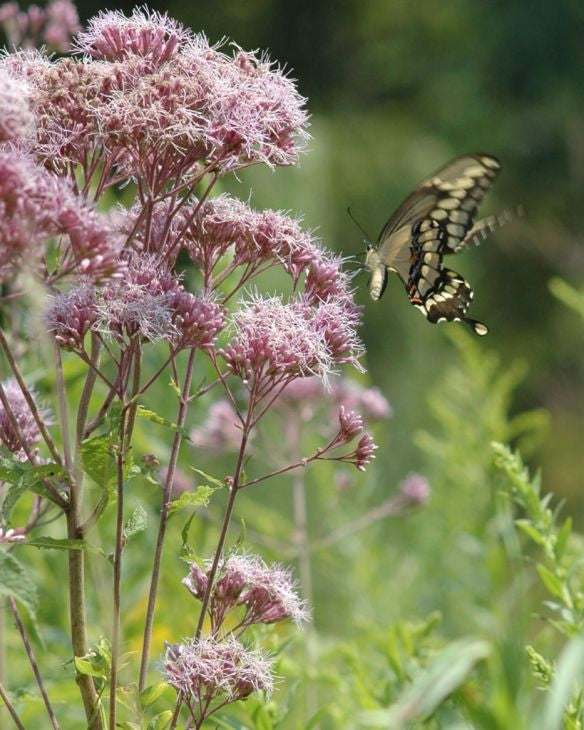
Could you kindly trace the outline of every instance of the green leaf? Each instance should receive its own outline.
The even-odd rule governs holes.
[[[554,550],[557,562],[560,562],[564,555],[572,529],[572,518],[568,517],[564,522],[557,534],[556,545]]]
[[[207,486],[198,486],[194,492],[183,492],[180,497],[172,502],[169,507],[168,512],[169,516],[183,509],[188,508],[206,507],[208,504],[211,496],[216,490],[215,488]]]
[[[225,483],[222,481],[212,476],[197,468],[191,466],[189,468],[198,474],[202,476],[207,481],[211,484],[218,488],[225,488]]]
[[[116,447],[111,437],[108,435],[85,440],[81,443],[81,454],[84,470],[97,485],[108,492],[112,491],[117,483],[117,460]]]
[[[167,428],[173,431],[180,433],[185,439],[190,441],[189,433],[185,428],[181,427],[156,413],[154,411],[146,409],[140,405],[139,405],[136,412],[137,417],[147,420]]]
[[[168,730],[171,724],[173,713],[171,710],[165,710],[157,715],[152,719],[148,725],[148,730]]]
[[[58,539],[48,536],[41,536],[27,541],[21,544],[43,549],[70,550],[82,550],[94,554],[105,555],[103,549],[97,546],[88,544],[86,541],[79,539]]]
[[[549,592],[556,597],[563,599],[565,596],[563,583],[560,578],[551,572],[548,568],[541,564],[538,564],[536,569],[542,581]]]
[[[255,730],[273,730],[273,725],[272,720],[269,714],[266,710],[264,706],[260,705],[254,710],[252,716]]]
[[[124,526],[122,535],[125,542],[126,542],[134,535],[145,530],[147,526],[147,512],[141,504],[138,504]]]
[[[155,702],[163,695],[165,691],[173,689],[167,683],[161,682],[145,688],[140,694],[140,701],[142,708],[146,709]]]
[[[65,475],[64,470],[56,464],[48,464],[36,466],[26,463],[21,463],[19,470],[15,469],[11,472],[12,481],[5,479],[11,485],[6,492],[2,505],[2,514],[3,518],[7,523],[10,521],[13,509],[19,500],[30,490],[39,495],[52,501],[54,500],[53,496],[43,483],[43,479],[56,477],[62,479]]]
[[[35,623],[36,621],[36,612],[38,604],[38,596],[36,587],[30,574],[26,568],[10,553],[0,550],[0,595],[12,597],[20,602],[25,608]]]
[[[533,542],[538,545],[541,546],[545,544],[545,537],[541,533],[537,527],[535,527],[531,521],[523,519],[516,519],[515,523],[524,533],[528,535]]]
[[[180,551],[180,558],[189,563],[196,561],[196,552],[188,544],[188,536],[191,525],[197,512],[193,512],[181,530],[182,543]]]
[[[452,643],[433,658],[426,669],[417,676],[398,701],[387,710],[378,710],[359,713],[362,726],[382,726],[396,730],[409,727],[415,722],[421,721],[435,712],[445,699],[463,684],[476,665],[487,658],[491,651],[490,645],[485,641],[474,639],[464,639]]]

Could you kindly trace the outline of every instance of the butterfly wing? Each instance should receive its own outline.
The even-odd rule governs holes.
[[[477,208],[500,168],[498,161],[493,156],[476,154],[459,157],[447,164],[419,186],[395,211],[381,231],[375,251],[375,259],[402,279],[411,301],[431,322],[461,320],[471,325],[477,334],[486,334],[486,327],[465,316],[472,297],[472,290],[461,276],[443,267],[442,258],[445,254],[454,253],[467,245],[465,240],[470,232],[477,233],[473,226]],[[382,294],[372,290],[372,296],[377,299]]]

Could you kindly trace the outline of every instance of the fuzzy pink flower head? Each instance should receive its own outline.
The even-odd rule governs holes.
[[[97,305],[94,286],[88,285],[82,285],[68,291],[59,294],[54,297],[47,311],[46,316],[49,331],[53,333],[58,344],[62,347],[69,350],[82,350],[85,335],[92,328],[98,317]]]
[[[231,404],[224,398],[213,403],[209,408],[206,420],[201,426],[192,429],[190,435],[191,441],[194,447],[206,449],[218,454],[237,451],[241,442],[241,430],[238,426],[238,418]]]
[[[351,299],[330,297],[325,301],[319,302],[315,309],[314,320],[314,329],[323,337],[332,358],[338,363],[351,362],[358,370],[363,370],[357,359],[364,353],[364,348],[357,333],[357,328],[361,320],[361,309],[354,304]]]
[[[272,258],[279,261],[296,283],[301,274],[317,255],[317,249],[313,242],[311,234],[301,229],[300,221],[280,211],[266,210],[255,214],[252,231],[252,246],[246,251],[236,249],[236,258],[242,262]]]
[[[0,401],[0,441],[4,446],[24,460],[25,456],[19,436],[14,428],[9,412],[13,415],[26,447],[31,447],[41,439],[40,431],[20,387],[15,379],[11,378],[1,384],[10,410],[5,409],[4,404]],[[49,411],[39,407],[39,414],[47,424],[49,420]],[[35,393],[31,391],[34,401],[38,400]]]
[[[0,7],[0,23],[8,38],[10,47],[22,46],[26,48],[44,45],[50,50],[63,53],[68,50],[71,38],[79,29],[78,15],[75,7],[70,0],[51,0],[45,9],[35,5],[30,5],[26,11],[21,11],[17,3],[13,2],[6,3]]]
[[[34,129],[34,117],[28,102],[30,91],[28,85],[24,80],[12,77],[4,70],[0,68],[0,143],[12,141],[29,137]]]
[[[245,591],[241,593],[239,600],[241,604],[247,607],[245,624],[274,623],[288,618],[298,625],[310,618],[310,614],[306,606],[306,602],[299,598],[297,591],[298,584],[292,580],[291,573],[278,564],[268,565],[258,556],[235,556],[238,560],[239,573],[243,576],[247,574]]]
[[[210,637],[203,639],[192,639],[182,644],[167,647],[164,668],[167,681],[187,698],[191,698],[204,705],[222,697],[228,702],[245,699],[254,691],[263,691],[269,696],[273,689],[272,664],[262,652],[249,650],[233,638],[220,640]]]
[[[254,212],[247,205],[235,198],[226,195],[222,195],[204,202],[194,217],[186,232],[185,239],[185,246],[193,262],[209,273],[218,261],[233,244],[235,247],[237,261],[241,256],[241,251],[249,251],[255,216]],[[183,216],[189,217],[191,213],[187,210]]]
[[[331,297],[340,298],[350,294],[350,279],[348,274],[342,270],[343,260],[340,256],[322,249],[316,249],[315,253],[309,263],[305,284],[305,293],[311,301],[325,300]]]
[[[172,292],[169,302],[172,314],[172,323],[178,334],[173,339],[177,348],[196,347],[205,350],[213,349],[217,334],[224,328],[226,320],[226,310],[215,301],[210,294],[204,293],[200,295],[194,295],[183,290]]]
[[[312,308],[300,298],[285,304],[280,297],[264,298],[257,296],[233,315],[233,326],[236,334],[226,349],[221,353],[231,371],[247,382],[250,378],[271,377],[286,374],[304,375],[315,374],[326,376],[334,363],[324,335],[314,327]]]
[[[416,473],[409,473],[399,486],[400,494],[404,496],[412,505],[419,506],[423,505],[429,500],[431,492],[431,488],[429,483],[425,477]]]
[[[211,59],[208,53],[202,54],[197,44],[185,50],[184,62],[192,67],[196,67],[199,75],[205,77],[207,89],[207,133],[213,147],[212,158],[216,159],[219,170],[224,173],[255,163],[263,163],[272,166],[293,164],[309,135],[306,131],[308,116],[304,108],[305,100],[299,95],[294,82],[285,76],[280,69],[266,59],[237,49],[233,58],[217,52]]]
[[[145,8],[136,8],[129,18],[119,11],[108,11],[100,13],[89,21],[87,30],[78,34],[76,41],[76,49],[96,59],[111,61],[122,61],[131,56],[138,56],[151,61],[158,66],[177,55],[182,47],[188,40],[191,34],[182,25],[165,14],[149,11]]]
[[[5,266],[10,262],[20,261],[32,266],[41,258],[44,251],[41,244],[57,236],[66,236],[69,240],[69,246],[64,241],[61,246],[62,255],[57,275],[74,273],[87,275],[95,279],[114,274],[120,269],[118,258],[119,241],[112,236],[103,216],[91,209],[85,201],[74,193],[68,181],[50,173],[19,152],[9,149],[0,152],[0,264]]]

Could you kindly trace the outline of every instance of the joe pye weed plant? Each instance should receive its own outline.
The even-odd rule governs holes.
[[[213,46],[168,17],[141,8],[128,17],[116,12],[102,12],[73,38],[73,56],[53,57],[32,48],[31,35],[47,42],[43,28],[9,4],[1,18],[22,48],[5,52],[0,62],[0,258],[3,306],[1,340],[3,378],[0,387],[2,514],[0,583],[18,627],[44,706],[34,705],[42,722],[57,729],[61,713],[78,727],[199,727],[216,711],[257,691],[270,695],[275,681],[270,658],[260,645],[257,627],[290,619],[300,625],[310,614],[287,568],[268,564],[227,538],[238,494],[272,477],[323,460],[346,462],[364,471],[376,448],[359,415],[341,404],[335,416],[336,426],[315,450],[263,472],[249,456],[257,427],[295,382],[314,376],[327,383],[331,373],[346,364],[358,368],[363,349],[357,333],[360,318],[341,259],[320,246],[295,218],[275,210],[258,211],[242,201],[216,192],[220,180],[252,165],[292,166],[308,136],[305,102],[290,79],[264,57],[232,45]],[[181,511],[205,506],[216,490],[226,503],[214,551],[204,560],[187,540],[192,514],[183,528],[182,555],[191,565],[176,598],[193,610],[186,588],[200,603],[191,638],[168,635],[165,655],[152,643],[161,565],[170,518]],[[78,686],[85,717],[52,702],[35,657],[39,602],[30,556],[36,546],[61,557],[54,590],[68,590],[71,650],[52,658]],[[206,408],[213,393],[229,407],[235,453],[230,473],[211,478],[198,470],[197,450],[192,451],[191,483],[178,499],[173,492],[179,453],[188,437],[191,412]],[[142,530],[157,531],[138,657],[122,655],[126,546]],[[111,633],[90,646],[87,614],[99,625],[98,606],[87,605],[88,561],[110,561],[106,604],[112,612]],[[276,266],[289,277],[288,291],[263,296],[255,289],[255,278]],[[158,491],[158,525],[147,524],[147,512],[138,499],[155,484]],[[23,727],[18,697],[0,686],[2,698],[16,726]],[[143,429],[171,439],[156,455],[144,450]],[[168,412],[155,412],[148,398],[156,388],[165,388]],[[148,707],[163,696],[166,706],[155,718],[148,717]],[[278,452],[281,437],[276,431],[262,449]],[[69,30],[75,31],[76,17],[68,5]]]

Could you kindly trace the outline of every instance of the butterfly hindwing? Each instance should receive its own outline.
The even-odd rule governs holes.
[[[487,330],[485,326],[465,316],[473,295],[471,289],[461,276],[443,267],[442,259],[445,254],[455,253],[475,242],[478,235],[492,228],[491,224],[474,223],[477,208],[500,168],[498,161],[490,155],[474,154],[459,157],[447,164],[420,185],[394,212],[382,230],[376,247],[369,252],[367,262],[372,273],[371,297],[378,299],[384,290],[375,283],[382,279],[382,270],[389,269],[402,279],[411,302],[422,311],[431,322],[462,320],[468,323],[478,335],[486,334]]]

